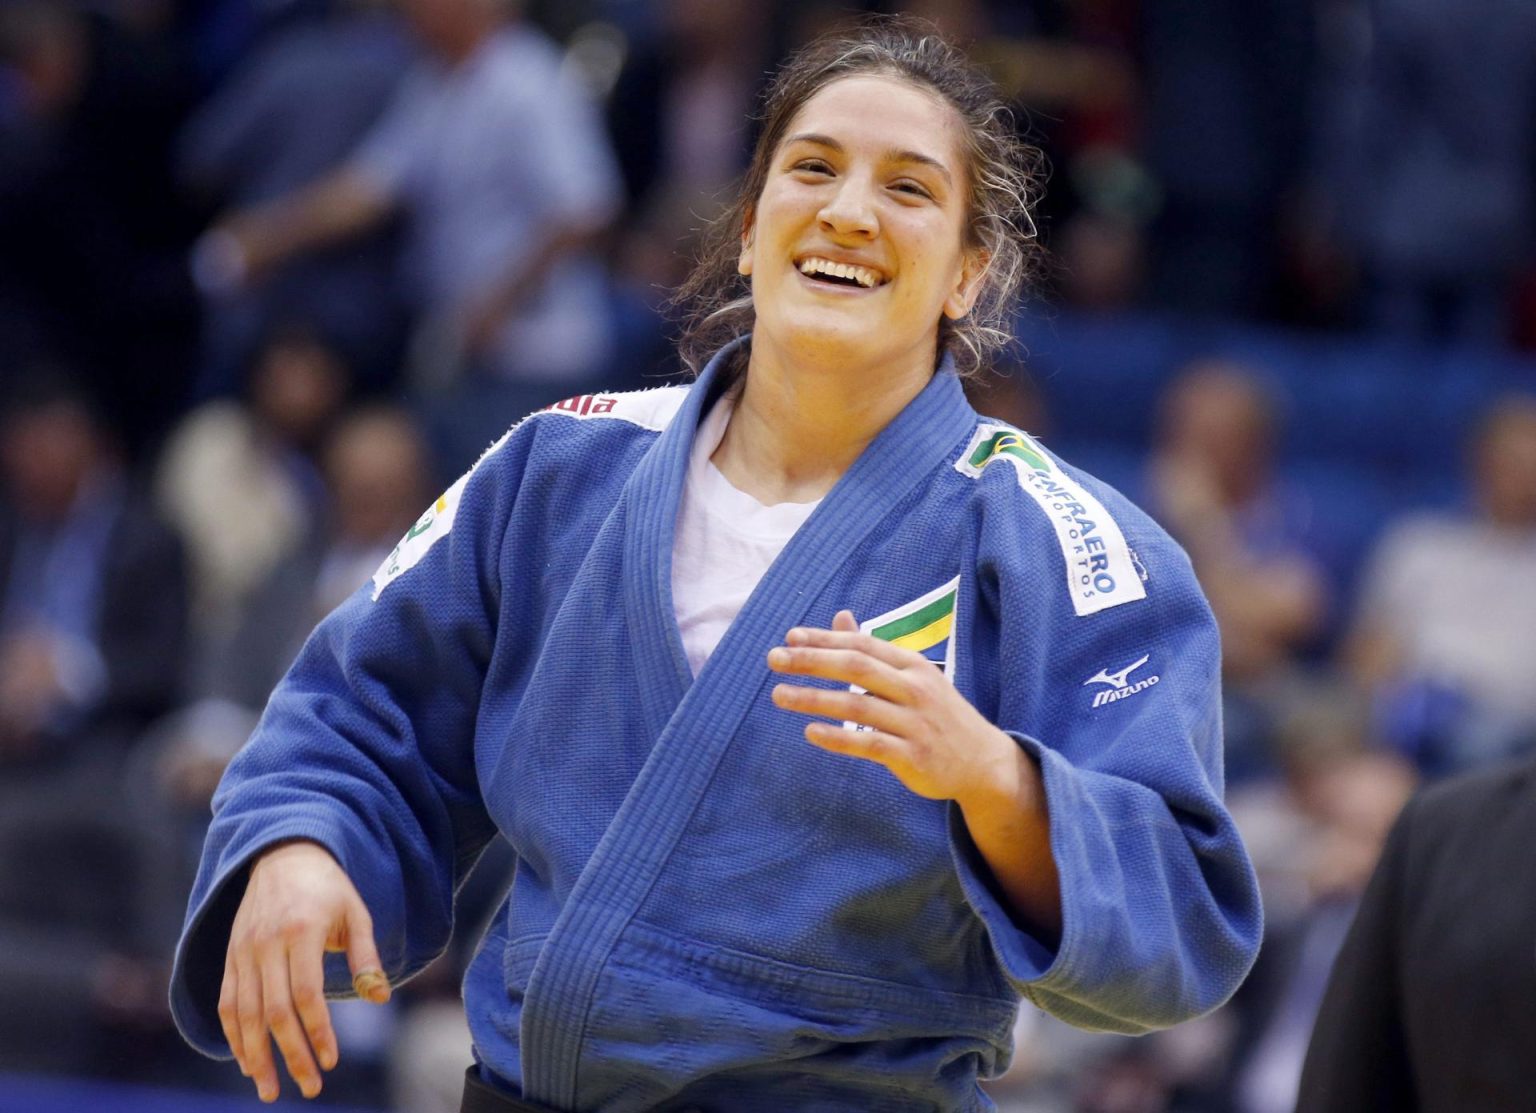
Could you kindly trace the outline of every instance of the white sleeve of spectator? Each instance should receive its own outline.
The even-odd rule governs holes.
[[[1423,533],[1421,523],[1408,521],[1389,528],[1377,545],[1360,580],[1357,620],[1360,625],[1377,630],[1394,631],[1403,628],[1402,616],[1415,606],[1416,574]]]
[[[617,165],[596,107],[569,66],[562,66],[543,100],[540,111],[530,113],[526,122],[532,136],[532,149],[539,150],[538,173],[548,187],[535,192],[547,217],[585,224],[601,224],[615,216],[622,202],[622,187]]]

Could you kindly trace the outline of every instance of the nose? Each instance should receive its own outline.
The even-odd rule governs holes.
[[[874,184],[863,175],[847,173],[817,215],[824,230],[834,235],[873,237],[879,230],[873,192]]]

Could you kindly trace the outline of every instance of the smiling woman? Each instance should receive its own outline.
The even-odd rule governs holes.
[[[232,1052],[267,1101],[279,1092],[271,1044],[307,1096],[339,1056],[324,991],[381,999],[440,952],[449,934],[454,886],[497,832],[517,853],[517,875],[463,986],[477,1062],[466,1080],[464,1110],[977,1110],[991,1107],[977,1082],[1007,1067],[1019,997],[1080,1026],[1137,1033],[1211,1010],[1236,988],[1256,952],[1261,918],[1252,869],[1223,804],[1217,632],[1180,549],[1121,495],[1056,458],[1026,433],[972,411],[957,373],[980,373],[1027,267],[1030,168],[991,89],[955,49],[914,24],[884,20],[812,45],[788,62],[767,95],[763,132],[738,203],[682,296],[692,312],[681,350],[698,375],[692,385],[571,399],[518,423],[416,526],[401,552],[312,636],[223,783],[178,956],[172,1002],[185,1035],[209,1053]]]
[[[752,331],[755,296],[732,279],[737,268],[738,236],[749,226],[794,121],[795,129],[841,150],[837,136],[817,135],[795,117],[825,87],[851,77],[880,78],[931,100],[922,114],[935,128],[918,137],[910,149],[891,148],[894,160],[940,173],[946,192],[964,220],[962,244],[987,263],[968,314],[940,322],[942,343],[963,375],[981,370],[989,356],[1009,342],[1007,321],[1039,250],[1030,213],[1041,176],[1039,153],[1018,141],[1011,116],[988,81],[954,48],[919,25],[887,21],[867,25],[858,35],[829,37],[812,43],[781,70],[766,93],[759,141],[734,205],[712,227],[699,265],[676,296],[686,322],[681,348],[684,360],[696,373],[731,338]],[[925,190],[920,178],[891,188],[919,195]],[[937,136],[949,148],[947,160],[931,149]],[[864,131],[855,117],[855,135]]]

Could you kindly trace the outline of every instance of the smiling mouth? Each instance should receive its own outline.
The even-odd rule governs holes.
[[[877,272],[870,268],[855,264],[841,263],[819,257],[811,256],[800,261],[796,267],[803,275],[815,281],[831,285],[863,289],[872,289],[884,284],[886,280]]]

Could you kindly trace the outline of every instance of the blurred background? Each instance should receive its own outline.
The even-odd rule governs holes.
[[[260,1109],[233,1065],[203,1061],[176,1038],[165,1006],[168,965],[215,783],[309,628],[370,575],[425,504],[517,417],[563,396],[655,384],[676,371],[666,306],[702,225],[721,207],[753,141],[752,105],[774,63],[796,44],[865,10],[908,10],[935,20],[993,73],[1050,164],[1037,226],[1050,255],[1018,320],[1019,348],[976,393],[981,410],[1017,423],[1149,508],[1189,550],[1224,632],[1229,797],[1261,872],[1270,927],[1261,963],[1234,1003],[1206,1019],[1139,1041],[1076,1033],[1025,1007],[1014,1070],[991,1089],[1004,1111],[1288,1111],[1322,984],[1388,826],[1418,784],[1529,752],[1536,740],[1536,8],[1522,0],[969,0],[869,4],[706,0],[10,0],[0,5],[0,1111]],[[494,848],[463,894],[456,947],[384,1009],[337,1004],[343,1058],[319,1103],[361,1110],[454,1111],[468,1044],[456,997],[459,967],[507,879],[508,857]]]

